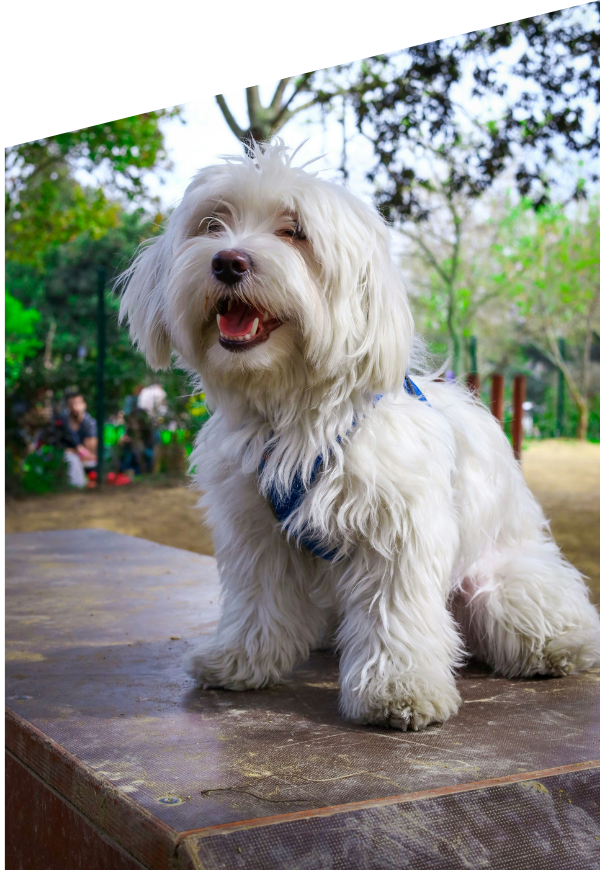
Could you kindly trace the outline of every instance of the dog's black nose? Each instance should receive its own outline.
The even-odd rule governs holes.
[[[233,249],[234,250],[222,250],[215,255],[212,260],[212,269],[214,276],[225,284],[232,285],[241,281],[245,274],[250,270],[252,263],[250,255],[245,252]]]

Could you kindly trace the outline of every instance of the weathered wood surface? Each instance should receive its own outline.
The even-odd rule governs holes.
[[[473,857],[493,854],[494,827],[484,822],[495,802],[506,811],[508,794],[527,825],[542,832],[523,839],[525,846],[547,842],[546,856],[553,857],[552,840],[558,830],[581,845],[578,868],[600,847],[600,800],[594,792],[600,748],[600,671],[562,679],[504,680],[475,664],[466,669],[459,683],[464,705],[452,721],[414,734],[348,725],[337,714],[337,665],[334,656],[318,653],[298,669],[288,684],[263,691],[236,693],[198,690],[183,669],[183,659],[199,635],[212,631],[218,617],[218,578],[214,559],[101,530],[12,534],[7,537],[7,747],[16,759],[129,855],[149,867],[217,867],[235,845],[231,867],[278,867],[302,854],[302,867],[380,867],[375,854],[387,855],[387,866],[403,866],[398,856],[414,854],[431,866],[490,866]],[[388,831],[386,851],[366,835],[370,824]],[[541,804],[524,782],[535,781],[540,772],[545,784]],[[498,833],[517,824],[515,815],[498,817]],[[464,843],[450,862],[446,846],[459,836]],[[571,803],[563,806],[557,797],[566,782]],[[311,834],[300,850],[297,831]],[[483,842],[473,812],[487,832]],[[269,866],[267,855],[280,856]],[[346,850],[355,837],[356,850]]]

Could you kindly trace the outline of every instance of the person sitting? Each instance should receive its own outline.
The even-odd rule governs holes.
[[[119,473],[132,476],[152,472],[153,446],[153,428],[149,415],[143,410],[139,408],[125,416],[126,432],[119,440]]]
[[[98,438],[96,421],[87,411],[87,405],[84,398],[79,390],[74,388],[65,391],[64,397],[67,408],[61,419],[64,431],[64,442],[69,445],[65,449],[65,459],[68,465],[68,472],[69,482],[73,485],[81,488],[86,486],[86,473],[96,468],[97,463]]]

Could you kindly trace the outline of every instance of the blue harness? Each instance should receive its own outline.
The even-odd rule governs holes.
[[[300,469],[296,471],[289,490],[284,493],[279,493],[274,485],[270,487],[267,496],[274,515],[283,524],[301,504],[308,490],[314,483],[322,468],[324,458],[320,454],[315,460],[311,473],[306,484],[302,480]],[[338,554],[338,549],[328,547],[319,539],[303,531],[297,536],[297,540],[313,554],[330,561],[334,560]],[[419,401],[427,402],[426,397],[412,380],[406,375],[404,382],[404,389],[408,394],[416,397]],[[264,454],[259,469],[261,475],[269,454]],[[380,400],[383,394],[374,396],[374,405]],[[351,425],[353,429],[356,425],[356,418]],[[341,435],[336,440],[341,444]]]

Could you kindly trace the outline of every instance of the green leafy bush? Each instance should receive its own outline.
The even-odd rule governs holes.
[[[50,446],[43,446],[27,457],[23,462],[21,468],[21,485],[26,492],[40,494],[60,490],[66,487],[68,482],[67,475],[67,468],[64,458],[64,451]]]

